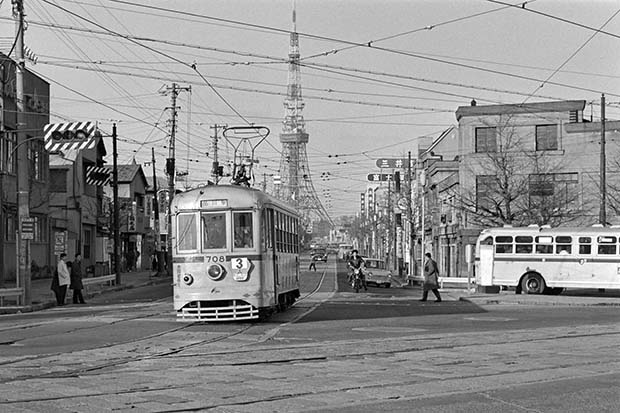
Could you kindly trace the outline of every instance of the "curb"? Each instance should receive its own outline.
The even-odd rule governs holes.
[[[502,299],[502,297],[465,297],[461,296],[457,300],[468,302],[477,305],[523,305],[546,306],[565,306],[598,307],[620,307],[620,300],[614,301],[605,300],[605,301],[595,298],[588,300],[583,300],[592,297],[577,297],[577,300],[544,300],[542,297],[529,299],[520,298],[514,299]]]
[[[173,281],[166,276],[161,277],[151,277],[148,281],[138,284],[128,284],[109,287],[105,287],[100,290],[91,292],[84,294],[85,298],[91,298],[100,295],[136,288],[158,284],[166,282],[171,282]],[[28,306],[20,306],[0,308],[0,315],[15,314],[29,313],[43,310],[55,307],[58,307],[55,300],[51,300],[39,303],[38,302]]]

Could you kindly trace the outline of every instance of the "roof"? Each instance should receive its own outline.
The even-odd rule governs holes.
[[[494,105],[478,106],[462,106],[457,108],[456,115],[457,121],[466,116],[500,115],[507,114],[554,112],[584,111],[586,100],[567,100],[565,101],[559,101],[517,104]]]
[[[147,180],[142,169],[141,165],[133,163],[126,165],[117,165],[118,179],[118,183],[129,183],[135,180],[137,175],[140,175],[141,179],[143,179],[145,186],[147,185]],[[112,169],[110,166],[110,172]]]

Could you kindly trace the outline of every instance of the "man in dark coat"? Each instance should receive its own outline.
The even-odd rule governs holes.
[[[80,253],[76,253],[74,262],[72,263],[70,276],[71,279],[70,288],[73,289],[73,304],[85,304],[85,302],[82,293],[83,286],[82,279],[83,275],[82,270],[82,258]]]
[[[441,302],[442,300],[438,289],[439,285],[438,279],[439,273],[437,264],[431,257],[431,253],[425,253],[426,261],[424,265],[424,273],[423,296],[420,301],[427,301],[428,292],[432,291],[436,297],[436,302]]]

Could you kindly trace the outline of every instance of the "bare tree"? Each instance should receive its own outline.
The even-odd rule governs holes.
[[[546,150],[537,150],[531,146],[532,136],[517,133],[518,129],[511,117],[506,117],[496,124],[485,128],[487,136],[479,141],[483,148],[478,148],[477,154],[466,156],[463,161],[465,175],[475,177],[471,185],[460,185],[460,207],[467,217],[468,223],[483,226],[545,224],[555,226],[573,221],[579,218],[581,210],[580,194],[578,182],[578,174],[565,172],[561,156],[550,156]]]

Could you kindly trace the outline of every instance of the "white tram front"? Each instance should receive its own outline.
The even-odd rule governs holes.
[[[210,185],[175,195],[171,205],[172,221],[172,255],[174,287],[174,306],[179,320],[196,321],[219,321],[256,319],[292,304],[299,295],[299,218],[290,206],[258,190],[235,185]]]

